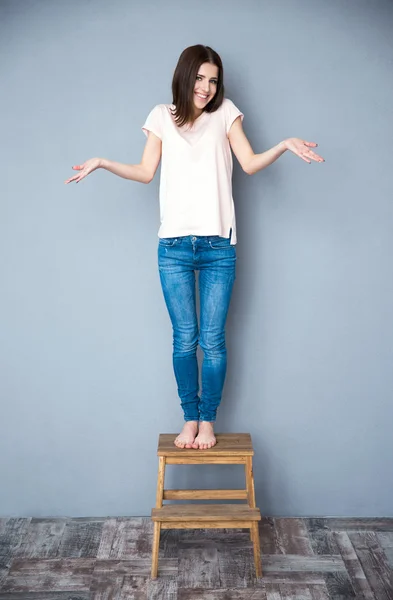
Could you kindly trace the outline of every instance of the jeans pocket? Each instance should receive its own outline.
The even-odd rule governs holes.
[[[159,245],[162,246],[169,247],[173,246],[178,242],[178,238],[159,238]]]
[[[223,249],[231,246],[230,242],[230,238],[217,237],[217,239],[209,240],[209,244],[212,249]]]

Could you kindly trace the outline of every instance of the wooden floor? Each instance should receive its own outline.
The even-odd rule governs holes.
[[[279,600],[283,599],[316,600],[357,598],[383,600],[393,600],[393,519],[325,519],[263,518],[260,524],[263,580],[255,580],[252,550],[248,532],[241,530],[171,530],[162,532],[159,565],[159,579],[150,580],[151,552],[153,527],[150,518],[86,518],[32,519],[0,519],[0,600],[168,600]]]

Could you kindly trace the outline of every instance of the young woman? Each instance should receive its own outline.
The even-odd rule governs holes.
[[[173,327],[173,366],[185,422],[183,429],[174,442],[177,447],[206,449],[216,445],[213,426],[221,399],[226,370],[225,324],[235,276],[236,250],[236,226],[232,187],[232,150],[244,171],[251,175],[271,164],[288,149],[306,162],[325,160],[310,149],[318,144],[297,138],[289,138],[260,154],[255,154],[242,128],[243,114],[224,94],[222,61],[217,53],[208,46],[196,45],[187,48],[182,52],[175,70],[172,83],[173,104],[160,104],[154,107],[142,128],[147,137],[141,163],[137,165],[119,163],[102,158],[94,158],[72,168],[80,172],[65,182],[79,181],[98,168],[103,168],[121,177],[144,183],[152,181],[161,158],[160,201],[161,225],[158,234],[158,266],[163,293]],[[198,342],[203,351],[202,390],[199,395],[198,368],[196,353]],[[198,328],[196,308],[195,273],[199,269],[200,323]]]

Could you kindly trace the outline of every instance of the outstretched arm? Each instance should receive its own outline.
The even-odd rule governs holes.
[[[141,163],[137,165],[133,165],[121,163],[102,158],[93,158],[80,165],[73,166],[72,168],[79,171],[78,174],[65,181],[66,184],[74,181],[77,183],[90,173],[99,168],[103,168],[121,177],[143,183],[149,183],[153,178],[160,161],[162,144],[161,140],[150,131],[146,142],[142,158]]]
[[[317,162],[324,162],[323,158],[308,148],[313,147],[317,147],[316,143],[307,141],[297,138],[288,138],[265,152],[258,154],[254,153],[250,143],[243,130],[241,119],[239,116],[233,123],[229,131],[228,136],[230,143],[232,149],[241,166],[246,173],[251,175],[268,166],[276,160],[288,149],[304,160],[309,163],[313,160]]]

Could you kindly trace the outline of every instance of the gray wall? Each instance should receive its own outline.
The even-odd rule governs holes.
[[[154,104],[171,101],[170,82],[178,56],[185,47],[199,42],[212,46],[221,54],[225,67],[227,96],[245,112],[244,129],[257,153],[292,135],[318,142],[326,163],[309,165],[288,152],[266,170],[249,178],[235,161],[234,189],[239,231],[237,279],[228,322],[229,370],[216,430],[251,433],[254,441],[257,502],[265,515],[393,516],[392,441],[393,336],[391,313],[393,297],[392,256],[393,207],[391,189],[393,3],[381,0],[288,0],[189,2],[89,1],[9,0],[0,2],[1,98],[0,263],[1,367],[0,516],[71,516],[149,515],[155,499],[158,433],[178,431],[183,424],[171,364],[171,328],[159,285],[156,262],[159,172],[149,186],[120,179],[105,171],[96,172],[78,185],[63,185],[73,166],[95,155],[138,164],[146,140],[140,127]],[[241,467],[168,467],[168,487],[242,486]]]

